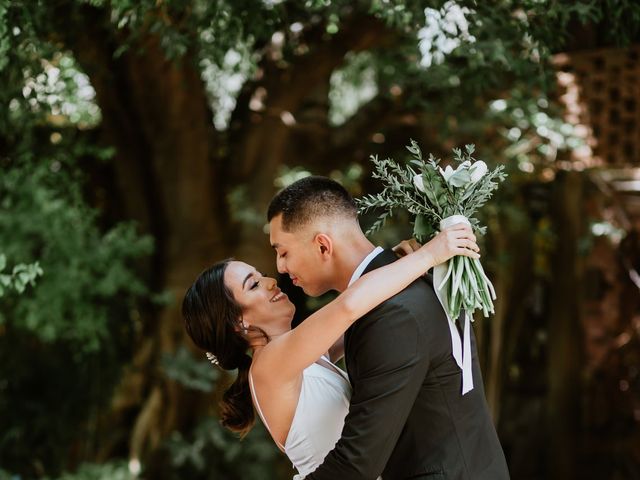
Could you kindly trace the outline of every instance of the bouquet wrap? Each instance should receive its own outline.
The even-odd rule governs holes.
[[[452,318],[449,306],[449,293],[453,287],[454,281],[454,275],[452,275],[454,263],[453,259],[434,267],[433,278],[434,289],[439,300],[442,305],[447,317],[452,340],[452,350],[454,358],[456,362],[463,372],[463,376],[462,395],[473,389],[472,366],[471,361],[472,357],[470,345],[470,328],[471,314],[467,311],[463,311],[464,319],[462,320],[463,332],[463,339],[461,340],[456,329],[455,322],[459,319],[458,317]],[[454,215],[443,219],[440,223],[441,230],[458,223],[463,223],[471,225],[468,219],[462,215]]]

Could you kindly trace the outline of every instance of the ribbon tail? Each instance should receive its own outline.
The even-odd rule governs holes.
[[[462,377],[462,395],[464,395],[474,388],[473,380],[471,347],[470,332],[471,327],[470,320],[470,314],[465,311],[465,316],[463,336],[463,354]]]

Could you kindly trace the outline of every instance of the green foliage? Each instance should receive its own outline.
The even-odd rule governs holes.
[[[65,473],[54,479],[49,479],[45,478],[44,480],[134,480],[138,477],[130,473],[126,462],[111,462],[103,464],[82,464],[75,473]]]
[[[22,266],[8,270],[22,286],[42,271],[35,288],[25,289],[21,295],[3,295],[0,302],[0,466],[29,478],[65,469],[71,447],[83,456],[96,448],[94,435],[99,410],[108,405],[124,364],[130,357],[137,313],[135,300],[148,296],[147,288],[136,271],[139,259],[149,254],[153,245],[151,239],[138,234],[134,225],[129,223],[107,225],[96,209],[87,204],[86,193],[93,188],[78,166],[81,158],[103,162],[111,156],[112,150],[97,147],[71,127],[92,125],[84,116],[73,117],[84,108],[80,98],[73,95],[81,86],[75,65],[68,55],[58,56],[23,39],[22,50],[9,52],[20,68],[17,73],[12,62],[0,74],[5,79],[14,79],[0,94],[15,94],[0,119],[2,150],[0,159],[0,250],[11,262]],[[29,31],[30,25],[25,24],[18,37]],[[54,67],[60,71],[53,76],[48,75]],[[35,51],[49,60],[40,61]],[[79,451],[78,438],[84,439]]]
[[[97,228],[97,213],[85,204],[74,172],[55,160],[48,164],[28,162],[11,165],[0,179],[0,243],[10,258],[29,263],[37,260],[47,273],[36,290],[27,296],[0,304],[0,324],[10,322],[16,327],[27,330],[44,342],[66,341],[73,342],[79,353],[97,350],[109,337],[109,319],[111,309],[109,299],[119,296],[121,301],[145,294],[146,288],[132,268],[134,259],[151,252],[152,244],[150,237],[138,237],[132,224],[120,224],[103,233]]]
[[[281,454],[264,428],[259,423],[241,442],[236,436],[221,426],[215,417],[209,417],[200,422],[193,432],[187,436],[175,431],[168,440],[167,446],[176,479],[188,478],[202,480],[217,480],[223,478],[229,480],[258,479],[272,479],[282,459]]]
[[[22,264],[18,264],[14,266],[10,273],[2,273],[7,266],[6,257],[4,254],[0,254],[0,298],[4,296],[7,290],[14,290],[19,293],[23,293],[28,285],[35,286],[35,280],[44,273],[38,262],[28,265]]]
[[[500,155],[506,157],[507,161],[522,172],[533,173],[547,167],[552,167],[557,158],[564,153],[586,146],[583,136],[578,135],[579,131],[576,127],[561,119],[559,109],[544,95],[531,96],[529,92],[516,89],[505,99],[498,99],[491,102],[483,120],[498,125],[501,136],[506,140],[506,144],[500,146],[501,150]]]
[[[1,0],[0,3],[0,71],[2,71],[6,66],[9,60],[8,59],[7,53],[11,45],[8,37],[9,35],[9,31],[7,19],[8,4],[8,0]]]
[[[216,381],[220,376],[220,370],[211,365],[204,357],[198,359],[186,348],[182,347],[176,351],[174,355],[165,354],[162,360],[162,364],[165,374],[170,378],[178,382],[188,388],[204,392],[212,392],[215,386]]]
[[[378,89],[373,59],[370,52],[362,52],[358,54],[347,54],[345,66],[333,72],[330,83],[331,87],[329,95],[330,106],[329,117],[332,124],[338,126],[342,124],[357,112],[361,106],[365,104],[378,94]]]
[[[103,232],[98,227],[97,213],[82,200],[80,179],[69,164],[52,161],[39,164],[25,161],[7,165],[0,177],[0,244],[9,258],[25,265],[14,269],[15,279],[23,284],[39,272],[38,263],[46,273],[38,279],[36,288],[25,290],[21,296],[5,295],[0,300],[0,392],[0,464],[21,472],[30,472],[35,464],[42,463],[50,473],[64,466],[67,450],[79,433],[86,431],[86,420],[109,401],[123,361],[129,358],[133,324],[132,314],[135,298],[148,291],[135,272],[135,259],[149,253],[152,245],[150,239],[138,236],[132,224],[119,224]]]
[[[23,72],[25,79],[22,94],[23,100],[30,110],[30,114],[37,114],[42,121],[50,122],[60,127],[71,124],[83,129],[95,127],[101,121],[101,112],[95,101],[95,92],[89,81],[87,75],[82,72],[74,58],[69,52],[56,52],[49,58],[43,58],[37,68],[29,67],[25,68]],[[17,114],[17,105],[14,101],[13,115]]]

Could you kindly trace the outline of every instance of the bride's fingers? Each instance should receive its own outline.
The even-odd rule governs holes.
[[[472,231],[472,227],[469,225],[465,223],[459,222],[461,223],[457,223],[449,227],[448,228],[452,230],[467,230]]]
[[[467,248],[461,247],[457,249],[457,255],[460,255],[478,259],[480,258],[480,254],[473,250]]]
[[[474,241],[477,239],[471,227],[463,223],[459,223],[449,228],[449,232],[457,238],[468,238]]]
[[[398,257],[402,257],[411,253],[419,249],[420,245],[414,238],[409,240],[404,240],[402,241],[392,249]]]
[[[472,232],[462,231],[460,232],[456,232],[455,237],[456,239],[461,240],[467,240],[471,241],[475,243],[477,242],[477,238],[476,237]]]
[[[418,250],[423,245],[414,238],[412,238],[408,240],[409,245],[413,250],[414,251]]]
[[[455,245],[459,248],[463,248],[477,252],[480,250],[477,244],[474,242],[470,240],[458,240]]]

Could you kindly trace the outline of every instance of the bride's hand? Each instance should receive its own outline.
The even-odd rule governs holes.
[[[431,240],[420,248],[427,250],[433,260],[433,265],[437,265],[444,262],[457,255],[461,255],[476,259],[480,258],[478,245],[476,243],[476,238],[470,226],[463,223],[459,223],[446,228],[440,232]]]

